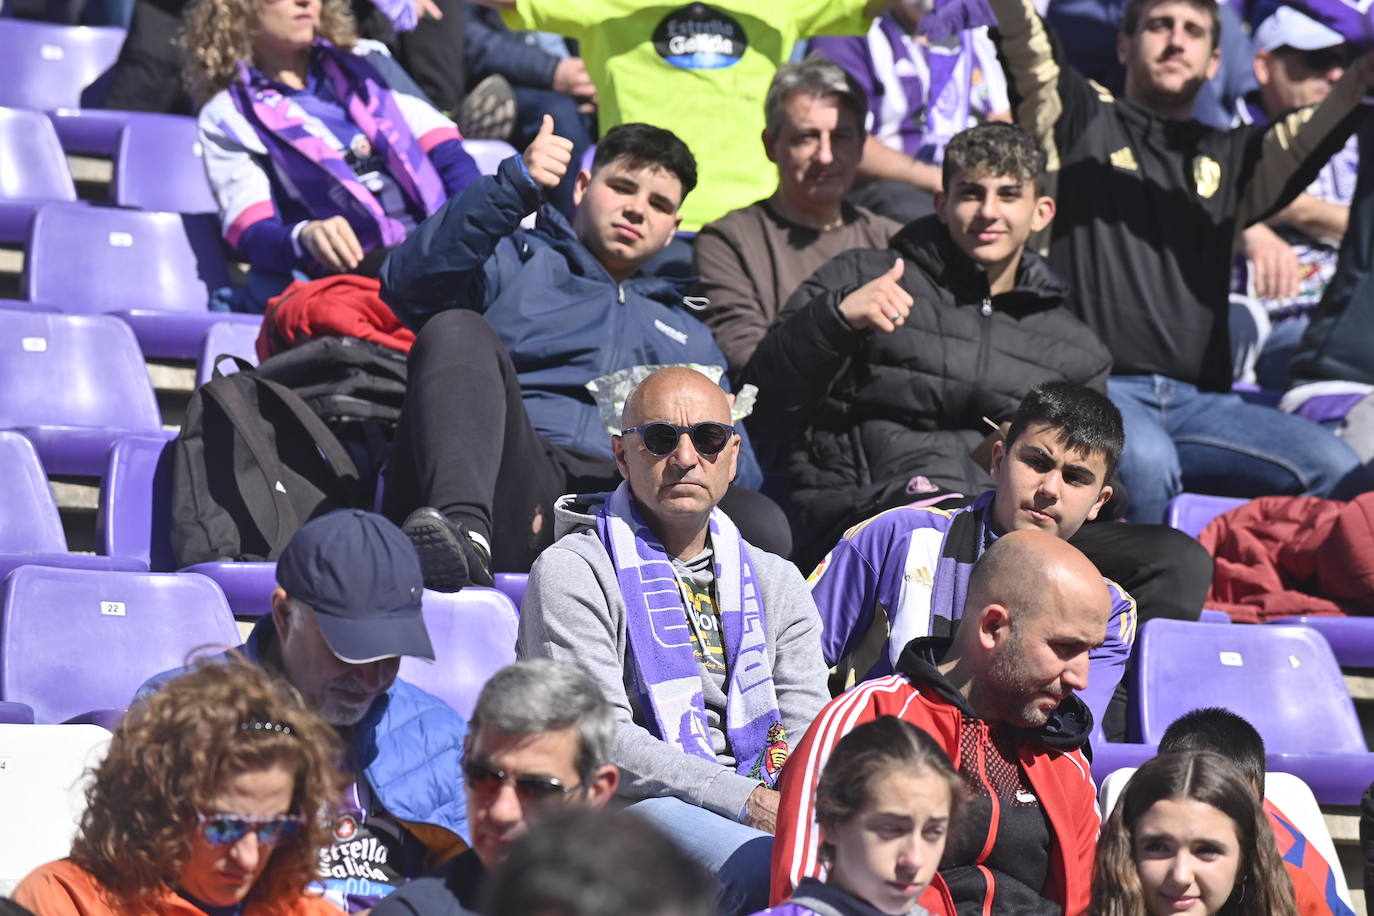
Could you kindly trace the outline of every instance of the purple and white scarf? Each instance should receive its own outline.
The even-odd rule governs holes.
[[[638,513],[627,483],[622,482],[602,506],[596,521],[597,534],[612,558],[627,613],[627,635],[650,732],[685,753],[715,761],[702,692],[700,669],[694,655],[691,630],[679,580],[669,555]],[[720,509],[713,509],[709,521],[716,590],[728,676],[726,732],[740,772],[773,787],[789,750],[780,715],[767,650],[765,619],[752,566],[744,542],[733,522]]]
[[[371,191],[361,184],[339,148],[323,139],[324,128],[296,102],[260,73],[240,61],[240,77],[228,89],[236,107],[257,133],[299,201],[316,217],[344,215],[365,250],[399,244],[406,236],[405,226],[388,215]],[[440,176],[414,136],[383,79],[366,61],[319,38],[311,51],[349,117],[367,139],[410,204],[431,216],[447,199]]]

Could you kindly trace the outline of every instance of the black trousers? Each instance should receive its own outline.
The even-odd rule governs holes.
[[[421,331],[409,357],[407,392],[385,487],[384,510],[398,524],[415,507],[431,506],[489,538],[495,572],[526,572],[540,551],[554,541],[553,502],[560,495],[575,492],[603,492],[616,488],[621,478],[612,458],[547,442],[533,427],[523,405],[519,381],[508,353],[488,322],[476,312],[456,308],[434,316]],[[761,494],[731,485],[721,504],[748,542],[785,557],[791,550],[790,530],[782,510]]]
[[[1102,575],[1118,583],[1136,600],[1140,627],[1154,617],[1197,621],[1212,579],[1213,563],[1211,556],[1194,538],[1169,526],[1101,521],[1087,523],[1069,540],[1097,566]],[[1131,707],[1133,657],[1104,717],[1103,729],[1107,739],[1115,741],[1138,740],[1140,736],[1127,734],[1128,711]]]

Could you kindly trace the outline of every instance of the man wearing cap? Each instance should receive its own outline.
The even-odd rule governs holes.
[[[674,366],[652,373],[629,395],[622,414],[622,431],[611,443],[624,482],[611,494],[565,496],[555,504],[556,542],[542,553],[531,571],[520,622],[517,649],[520,658],[545,657],[577,665],[591,675],[617,714],[612,762],[622,773],[618,794],[715,872],[721,884],[720,914],[752,913],[766,906],[769,854],[778,800],[775,784],[790,748],[829,697],[820,641],[821,620],[797,567],[744,541],[732,518],[717,507],[733,475],[740,447],[724,391],[696,370]]]
[[[350,751],[347,763],[355,778],[341,802],[332,847],[320,851],[320,874],[328,897],[350,911],[367,909],[401,885],[464,848],[468,834],[466,807],[459,778],[461,751],[468,731],[465,721],[443,701],[396,677],[401,656],[435,657],[421,614],[422,576],[415,550],[401,530],[380,515],[356,510],[338,510],[306,522],[289,543],[278,561],[271,615],[260,619],[238,653],[287,679],[324,718],[337,728]],[[153,677],[139,690],[142,697],[182,671],[174,670]]]
[[[1339,246],[1345,232],[1359,168],[1358,142],[1353,135],[1319,172],[1315,180],[1286,207],[1242,233],[1247,270],[1238,272],[1232,291],[1252,295],[1269,319],[1270,331],[1262,343],[1255,368],[1261,388],[1287,388],[1291,357],[1336,268]],[[1327,97],[1354,57],[1343,36],[1292,8],[1282,5],[1260,23],[1254,34],[1253,68],[1259,87],[1237,103],[1236,124],[1268,125],[1294,109],[1317,104]]]

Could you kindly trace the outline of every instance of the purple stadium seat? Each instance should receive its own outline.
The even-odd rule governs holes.
[[[521,608],[528,581],[528,573],[495,573],[494,578],[495,587],[510,598],[518,613]]]
[[[33,201],[76,201],[76,191],[62,148],[51,123],[41,112],[21,109],[0,107],[0,161],[5,165],[0,170],[0,198]]]
[[[515,643],[518,624],[516,608],[505,594],[495,589],[468,587],[457,593],[442,593],[425,590],[423,597],[423,613],[436,655],[434,664],[414,657],[403,657],[398,676],[443,699],[465,718],[470,716],[481,688],[496,671],[515,660]]]
[[[221,588],[232,612],[236,617],[255,618],[271,613],[271,596],[277,585],[275,577],[276,562],[257,562],[219,561],[196,564],[183,568],[182,572],[197,573],[213,580]]]
[[[494,175],[498,169],[501,162],[518,152],[513,146],[501,140],[483,140],[465,139],[461,142],[463,147],[475,161],[481,173],[485,175]]]
[[[113,158],[123,126],[132,119],[144,117],[166,117],[165,115],[109,109],[71,108],[65,107],[46,113],[54,127],[62,147],[69,154]]]
[[[31,564],[88,569],[146,571],[146,564],[131,560],[69,553],[59,514],[47,481],[46,473],[32,444],[17,432],[0,430],[0,466],[6,469],[0,479],[0,579],[18,566]]]
[[[1374,617],[1304,616],[1267,619],[1265,624],[1290,624],[1307,626],[1321,634],[1329,644],[1341,668],[1374,668]]]
[[[1136,670],[1141,735],[1147,743],[1158,743],[1168,725],[1182,714],[1203,706],[1224,706],[1247,718],[1266,740],[1270,768],[1293,773],[1306,781],[1324,804],[1354,804],[1374,778],[1374,754],[1369,754],[1358,718],[1331,648],[1320,634],[1308,627],[1213,625],[1156,618],[1143,626],[1137,647]]]
[[[1228,624],[1232,622],[1230,617],[1226,612],[1214,609],[1204,609],[1200,613],[1199,622],[1205,623],[1222,624]]]
[[[141,209],[182,213],[217,213],[217,205],[206,176],[196,118],[172,115],[155,116],[147,115],[129,121],[122,128],[114,158],[112,197],[116,205]]]
[[[112,557],[127,557],[140,560],[154,571],[173,571],[175,563],[170,544],[171,432],[160,432],[153,435],[126,436],[117,440],[109,450],[100,493],[97,517],[97,543],[101,554]]]
[[[27,299],[56,304],[66,312],[113,312],[132,327],[146,357],[196,358],[207,327],[218,321],[260,322],[259,316],[207,312],[208,291],[229,284],[215,217],[210,215],[144,212],[68,204],[43,205],[33,220],[25,274]]]
[[[106,453],[116,438],[132,433],[158,433],[161,429],[160,415],[145,364],[129,328],[113,317],[15,311],[0,313],[0,428],[18,429],[33,443],[48,473],[98,476],[103,472]]]
[[[108,454],[97,518],[97,540],[103,553],[112,558],[130,558],[141,561],[157,572],[176,569],[170,541],[170,505],[172,453],[170,437],[128,436],[117,441]],[[234,616],[255,617],[271,612],[270,597],[275,586],[275,563],[222,561],[195,564],[182,571],[201,574],[213,580],[220,588]]]
[[[207,330],[202,343],[197,365],[196,386],[203,385],[213,377],[214,360],[223,355],[237,356],[253,364],[257,365],[256,343],[261,325],[233,322],[217,322]],[[231,374],[237,371],[236,365],[229,359],[220,366],[222,374]]]
[[[16,702],[0,702],[0,724],[34,724],[34,716],[33,709],[27,704]]]
[[[0,552],[39,552],[62,553],[67,551],[67,544],[58,511],[39,456],[27,438],[13,431],[0,431],[0,466],[5,469],[0,478]]]
[[[30,704],[39,723],[61,722],[93,710],[126,707],[143,681],[154,674],[184,664],[194,651],[218,650],[239,644],[240,637],[222,593],[212,581],[192,574],[112,573],[27,566],[15,570],[4,583],[0,611],[0,699]]]
[[[1248,501],[1244,499],[1189,493],[1181,493],[1169,502],[1166,512],[1166,524],[1190,535],[1196,538],[1213,518]]]
[[[124,42],[125,32],[120,28],[68,26],[11,19],[0,19],[0,47],[5,50],[0,56],[0,105],[43,110],[79,106],[82,91],[114,63]]]

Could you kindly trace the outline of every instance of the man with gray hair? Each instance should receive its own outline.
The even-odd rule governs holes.
[[[761,138],[769,159],[778,167],[778,188],[770,197],[729,213],[702,228],[693,250],[701,295],[710,300],[705,318],[734,375],[739,373],[793,291],[818,268],[839,253],[855,248],[884,248],[900,227],[896,222],[844,201],[854,184],[865,145],[868,103],[863,89],[841,67],[824,57],[813,55],[800,62],[782,65],[772,83],[765,99],[765,129]]]
[[[619,782],[619,771],[609,763],[615,731],[614,713],[594,682],[575,666],[548,659],[520,661],[497,672],[484,686],[472,716],[462,764],[473,847],[447,863],[442,870],[413,881],[375,907],[374,916],[464,916],[478,913],[485,875],[504,859],[510,846],[541,816],[569,805],[601,807],[614,795]]]

